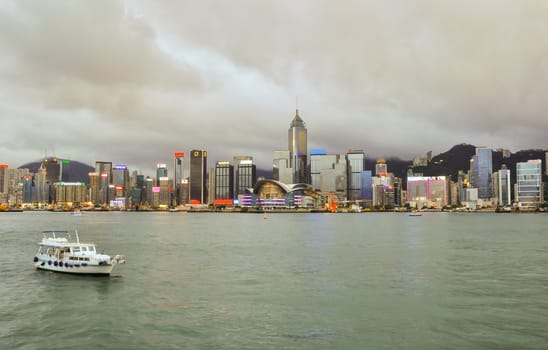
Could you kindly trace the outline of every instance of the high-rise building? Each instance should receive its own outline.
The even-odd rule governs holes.
[[[526,162],[520,162],[516,163],[516,182],[517,188],[516,199],[520,209],[533,209],[538,208],[543,201],[542,165],[540,158],[535,160],[529,160]]]
[[[0,164],[0,193],[6,193],[7,195],[8,191],[9,175],[8,176],[9,165],[7,164]]]
[[[60,164],[58,159],[56,158],[45,158],[42,163],[46,170],[46,181],[52,184],[56,183],[61,180],[61,164]]]
[[[388,173],[386,161],[383,159],[378,159],[376,163],[375,170],[375,176],[386,176],[387,172]]]
[[[160,186],[159,182],[161,177],[167,177],[168,175],[167,165],[165,164],[159,163],[157,164],[156,177],[156,186]]]
[[[106,205],[114,198],[109,196],[110,190],[109,186],[112,182],[112,162],[96,161],[95,166],[95,172],[99,174],[99,190],[96,204],[102,205]]]
[[[232,205],[234,197],[234,167],[229,162],[223,161],[225,162],[217,162],[214,172],[214,194],[213,203],[216,205]]]
[[[361,199],[367,201],[367,202],[363,203],[371,207],[371,203],[373,198],[372,177],[372,171],[370,170],[364,170],[363,172],[362,170],[361,181]]]
[[[487,200],[491,198],[492,190],[492,149],[484,147],[477,147],[474,162],[474,169],[473,186],[478,189],[478,195],[479,199]]]
[[[32,203],[33,201],[33,191],[34,187],[33,180],[33,176],[29,175],[28,175],[23,178],[23,203]]]
[[[361,150],[349,150],[346,155],[348,175],[347,176],[348,185],[347,186],[348,195],[348,200],[359,200],[363,199],[362,187],[362,183],[361,178],[362,174],[365,169],[365,153]]]
[[[291,160],[290,151],[288,150],[279,150],[274,152],[273,167],[273,179],[279,181],[283,183],[289,184],[293,183],[293,172],[290,160]]]
[[[158,186],[160,190],[159,195],[159,205],[164,206],[168,206],[170,201],[170,193],[169,189],[170,185],[170,181],[169,177],[165,176],[161,176],[163,177],[158,178]]]
[[[246,190],[254,187],[257,181],[256,176],[256,166],[253,162],[253,158],[249,156],[234,156],[234,194],[235,198],[241,194],[246,194]]]
[[[292,183],[308,183],[308,165],[307,161],[308,157],[307,144],[307,130],[304,122],[299,115],[299,112],[297,108],[296,114],[290,125],[288,132],[288,149],[290,153],[290,166],[293,170],[293,176]]]
[[[407,178],[407,201],[410,203],[411,207],[422,208],[423,206],[441,208],[445,206],[449,203],[447,180],[446,176],[439,176],[435,177],[427,176],[413,176]]]
[[[178,205],[182,203],[181,193],[182,181],[184,174],[184,152],[180,151],[176,151],[178,152],[174,152],[173,187],[172,192],[173,190],[173,195],[174,205]]]
[[[191,204],[205,204],[207,201],[207,153],[205,150],[192,150],[190,153],[190,169],[189,200]]]
[[[502,165],[501,169],[497,172],[498,176],[497,175],[498,181],[498,189],[497,193],[498,203],[501,206],[506,206],[511,204],[511,190],[510,169],[507,168],[506,165]]]

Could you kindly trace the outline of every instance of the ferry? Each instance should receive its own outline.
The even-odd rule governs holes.
[[[38,269],[64,273],[98,275],[110,275],[113,269],[116,265],[125,263],[125,258],[122,254],[113,256],[97,253],[95,243],[84,243],[80,242],[77,231],[75,231],[76,240],[73,240],[68,231],[54,230],[42,231],[43,237],[39,245],[39,249],[33,260],[36,268]]]

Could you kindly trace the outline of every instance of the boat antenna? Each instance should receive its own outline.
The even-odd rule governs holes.
[[[75,229],[75,233],[78,245],[80,243],[79,240],[77,229]]]

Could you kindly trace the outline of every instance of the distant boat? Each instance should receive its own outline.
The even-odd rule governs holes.
[[[36,268],[39,269],[65,273],[78,274],[109,275],[116,265],[125,263],[125,257],[121,255],[117,255],[113,256],[97,253],[95,244],[91,243],[84,243],[80,242],[76,231],[76,240],[72,240],[68,231],[51,231],[43,231],[43,238],[39,245],[39,249],[33,260]]]
[[[82,216],[82,214],[81,210],[77,209],[75,209],[72,213],[73,216]]]
[[[421,213],[417,211],[413,211],[409,213],[409,216],[422,216],[422,213]]]
[[[263,219],[268,219],[268,216],[266,211],[264,211],[263,214]]]

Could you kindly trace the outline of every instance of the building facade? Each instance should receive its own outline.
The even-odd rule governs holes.
[[[365,169],[365,153],[361,150],[349,150],[346,155],[347,168],[348,172],[347,178],[348,184],[347,183],[348,200],[360,200],[364,199],[364,195],[362,187],[362,179],[361,179],[363,172]]]
[[[526,162],[518,162],[516,165],[516,185],[517,189],[516,200],[520,209],[537,209],[543,202],[542,164],[542,162],[539,158],[535,160],[530,160]]]
[[[189,166],[190,170],[189,185],[189,204],[206,204],[208,199],[207,192],[207,152],[204,150],[192,150],[190,153],[190,162]]]
[[[290,125],[288,132],[288,149],[290,153],[290,166],[293,170],[293,176],[292,183],[308,183],[308,162],[307,139],[307,130],[304,122],[299,115],[299,111],[296,109],[296,114]]]

